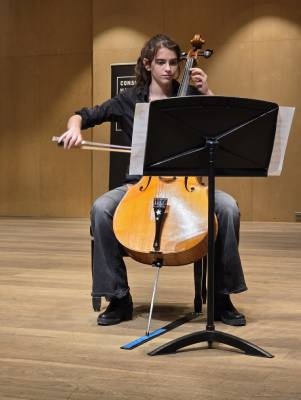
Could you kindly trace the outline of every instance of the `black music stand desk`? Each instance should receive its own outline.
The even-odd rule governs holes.
[[[271,354],[256,345],[235,336],[215,330],[214,321],[214,215],[215,193],[215,176],[241,176],[252,177],[267,176],[274,142],[279,106],[274,103],[258,100],[239,98],[212,96],[186,96],[154,101],[150,103],[143,169],[143,175],[156,176],[208,176],[209,205],[208,210],[208,285],[207,324],[205,330],[192,333],[179,338],[159,347],[147,354],[154,355],[170,353],[187,346],[201,342],[207,342],[210,349],[214,342],[222,343],[239,349],[249,355],[267,357],[272,358]]]

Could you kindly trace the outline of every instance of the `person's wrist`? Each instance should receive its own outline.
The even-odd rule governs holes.
[[[208,87],[207,91],[204,91],[203,94],[206,95],[213,95],[213,93]]]

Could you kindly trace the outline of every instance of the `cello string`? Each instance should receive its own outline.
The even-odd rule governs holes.
[[[184,69],[183,76],[178,93],[178,96],[184,96],[187,89],[188,84],[190,77],[190,68],[192,68],[193,63],[194,59],[192,58],[188,58]]]

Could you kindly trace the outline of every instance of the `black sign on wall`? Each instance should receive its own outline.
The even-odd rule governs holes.
[[[135,85],[135,75],[134,70],[136,63],[130,63],[128,64],[115,64],[111,65],[111,97],[113,97],[119,93],[127,88],[131,87]],[[130,155],[127,153],[117,153],[111,152],[110,155],[109,187],[111,189],[119,186],[123,184],[126,172],[129,162]],[[111,144],[125,145],[121,129],[118,123],[111,123],[111,135],[110,140]]]

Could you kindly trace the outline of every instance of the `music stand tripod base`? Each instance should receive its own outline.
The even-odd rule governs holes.
[[[254,344],[243,339],[237,337],[233,335],[215,330],[211,331],[205,330],[188,334],[182,337],[169,342],[155,349],[148,353],[148,355],[152,356],[173,353],[179,349],[184,347],[198,343],[204,342],[208,342],[208,348],[213,348],[213,344],[216,342],[231,346],[236,348],[248,355],[265,357],[268,358],[273,358],[274,356],[268,352]]]

